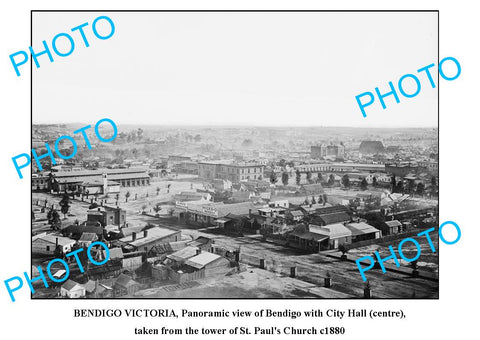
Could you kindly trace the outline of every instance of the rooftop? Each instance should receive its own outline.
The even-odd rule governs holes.
[[[84,232],[81,236],[79,240],[81,242],[93,242],[97,240],[97,235],[96,233]]]
[[[336,223],[350,221],[350,217],[347,213],[343,212],[336,212],[334,213],[326,214],[318,215],[320,214],[315,214],[313,218],[313,220],[317,220],[317,219],[321,221],[326,225],[334,224]]]
[[[354,236],[366,234],[379,232],[379,230],[372,226],[363,222],[359,222],[361,223],[350,223],[346,225],[346,229],[347,228],[352,232],[352,236]]]
[[[188,246],[184,248],[169,255],[167,255],[167,258],[169,258],[175,261],[184,261],[192,257],[197,255],[198,247]]]
[[[34,236],[32,239],[32,243],[36,240],[40,239],[46,242],[53,243],[51,244],[56,244],[58,238],[58,245],[62,246],[66,246],[75,243],[75,240],[73,240],[69,238],[54,234],[45,234],[47,235]]]
[[[397,220],[393,220],[391,221],[387,221],[384,223],[390,227],[394,227],[401,226],[403,225]]]
[[[136,240],[132,242],[132,236],[125,237],[119,240],[126,243],[127,243],[138,248],[144,245],[172,235],[177,233],[180,231],[163,228],[158,227],[154,227],[147,230],[147,236],[145,237],[143,232],[136,234]]]
[[[115,285],[119,285],[122,287],[127,288],[131,286],[137,285],[138,283],[131,278],[131,277],[127,275],[122,273],[117,278],[115,282]]]
[[[219,255],[208,252],[202,252],[202,253],[191,258],[184,263],[195,268],[200,269],[204,267],[210,263],[217,260],[218,259],[222,257]]]
[[[346,227],[342,224],[338,223],[337,224],[333,224],[321,227],[319,226],[314,225],[310,225],[309,228],[310,232],[317,233],[323,235],[329,236],[332,239],[343,237],[347,237],[352,235],[352,232]]]
[[[80,284],[70,279],[68,279],[62,286],[62,288],[68,290],[66,291],[71,291],[78,288],[84,288]]]

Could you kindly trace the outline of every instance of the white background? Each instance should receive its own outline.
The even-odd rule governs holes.
[[[351,319],[345,320],[325,319],[315,323],[308,319],[249,320],[190,320],[192,326],[228,327],[232,325],[284,326],[288,324],[298,327],[329,325],[347,327],[345,339],[398,339],[428,337],[474,339],[476,335],[478,292],[476,248],[479,236],[476,203],[478,156],[474,149],[477,145],[479,54],[478,40],[479,24],[477,8],[474,1],[406,1],[388,4],[384,1],[344,1],[340,3],[313,1],[189,1],[176,2],[144,1],[141,8],[133,2],[117,1],[83,1],[79,3],[68,3],[61,1],[24,1],[20,2],[2,2],[0,9],[1,40],[0,53],[1,111],[4,117],[1,129],[0,167],[2,171],[1,211],[2,215],[2,244],[0,248],[0,297],[1,319],[0,338],[7,339],[29,336],[41,338],[62,337],[78,340],[93,336],[132,339],[134,326],[159,327],[165,325],[182,328],[187,325],[185,320],[137,319],[73,319],[73,308],[184,308],[196,309],[209,308],[244,309],[248,310],[268,307],[273,309],[352,308],[404,309],[408,319],[400,320],[387,320]],[[440,208],[440,221],[455,220],[462,229],[462,238],[458,244],[441,247],[440,299],[429,301],[353,301],[289,300],[285,301],[239,300],[222,300],[208,301],[196,300],[174,301],[165,300],[133,301],[124,300],[112,301],[32,301],[26,288],[16,293],[16,302],[12,304],[2,281],[30,269],[30,182],[28,178],[19,180],[11,160],[13,156],[28,151],[30,146],[30,76],[27,71],[19,78],[14,74],[8,56],[15,51],[26,49],[30,43],[30,9],[79,9],[89,9],[440,9],[440,57],[455,56],[462,64],[462,76],[453,82],[441,82],[440,99],[440,185],[441,189]]]

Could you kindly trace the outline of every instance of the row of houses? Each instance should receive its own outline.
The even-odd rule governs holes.
[[[363,222],[346,223],[345,224],[337,223],[321,226],[310,224],[301,224],[296,226],[292,231],[287,233],[286,237],[288,245],[294,247],[314,252],[330,249],[338,249],[340,246],[371,239],[377,239],[383,236],[381,231]]]

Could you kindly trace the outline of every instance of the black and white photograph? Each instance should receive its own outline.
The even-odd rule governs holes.
[[[51,0],[0,3],[1,50],[0,55],[0,111],[4,114],[0,136],[2,239],[0,250],[0,339],[60,337],[73,340],[89,337],[123,339],[151,338],[182,339],[363,339],[382,340],[474,338],[477,321],[477,244],[479,239],[476,170],[480,165],[476,152],[478,128],[476,111],[480,53],[478,9],[474,2],[433,0],[392,2],[373,0],[335,2],[322,0],[194,0],[172,1],[85,0],[81,3]]]
[[[49,286],[42,280],[34,281],[32,299],[439,299],[439,171],[438,40],[438,11],[426,11],[79,11],[32,11],[32,38],[34,51],[45,49],[39,42],[46,38],[49,50],[32,62],[32,119],[31,142],[36,155],[31,157],[31,277],[44,273]]]

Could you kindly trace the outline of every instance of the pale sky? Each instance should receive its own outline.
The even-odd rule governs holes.
[[[70,122],[93,123],[106,116],[121,124],[293,126],[424,127],[436,127],[438,123],[437,88],[433,89],[421,75],[422,89],[415,98],[401,97],[398,105],[391,96],[386,98],[387,109],[383,110],[378,101],[366,108],[367,118],[363,117],[355,99],[356,95],[368,91],[373,92],[376,85],[387,93],[389,80],[396,84],[402,75],[409,73],[417,74],[418,69],[432,63],[437,64],[438,39],[437,12],[284,12],[142,12],[138,13],[102,12],[34,12],[33,17],[33,50],[40,50],[42,39],[50,45],[53,37],[85,22],[90,24],[84,29],[91,47],[86,48],[78,33],[71,33],[76,45],[73,54],[64,58],[54,55],[55,62],[50,63],[46,54],[39,57],[41,68],[33,68],[33,123],[66,123]],[[109,40],[98,40],[91,31],[92,20],[101,15],[107,15],[115,22],[116,32]],[[438,85],[436,66],[433,77]]]

